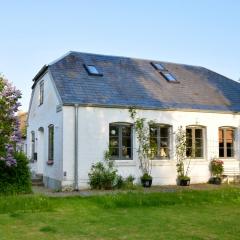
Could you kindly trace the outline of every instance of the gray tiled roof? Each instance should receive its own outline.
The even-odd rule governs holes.
[[[71,52],[64,57],[48,66],[59,93],[62,100],[63,104],[75,104],[116,107],[125,107],[134,106],[138,108],[155,109],[198,109],[216,111],[240,111],[240,84],[219,74],[202,67],[156,61],[160,63],[179,80],[180,83],[171,83],[165,80],[158,71],[154,69],[149,60],[145,60],[122,57],[109,56],[75,52]],[[89,76],[84,67],[84,64],[94,64],[98,70],[103,73],[103,76]]]

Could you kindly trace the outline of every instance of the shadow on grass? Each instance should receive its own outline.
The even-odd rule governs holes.
[[[39,230],[40,232],[51,233],[56,233],[57,232],[56,229],[50,226],[43,226],[45,227],[41,227]]]

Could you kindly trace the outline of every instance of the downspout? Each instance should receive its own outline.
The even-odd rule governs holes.
[[[78,109],[79,105],[77,104],[74,105],[75,118],[74,131],[75,131],[74,138],[74,190],[76,191],[80,190],[78,188]]]

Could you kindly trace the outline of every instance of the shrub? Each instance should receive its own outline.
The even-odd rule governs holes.
[[[224,165],[224,162],[220,160],[216,159],[213,159],[210,164],[210,169],[213,176],[220,177],[222,174],[224,170],[223,163]]]
[[[129,177],[124,178],[120,175],[118,175],[116,181],[116,185],[114,187],[118,189],[134,189],[134,186],[133,181],[136,179],[131,175],[127,176]]]
[[[92,189],[112,189],[117,182],[118,175],[117,174],[117,170],[116,170],[111,166],[108,165],[110,164],[105,164],[102,162],[97,162],[97,163],[92,165],[90,172],[88,175],[89,177],[89,183]]]
[[[123,188],[125,184],[125,182],[122,176],[121,175],[117,175],[116,180],[115,188],[116,187],[118,189]]]
[[[152,180],[152,177],[148,174],[146,173],[145,172],[141,178],[141,180]]]
[[[28,160],[24,153],[15,153],[14,157],[16,160],[17,164],[13,166],[7,166],[4,161],[0,161],[0,194],[3,195],[8,194],[29,193],[31,192],[31,177],[30,172],[28,166]]]
[[[94,164],[92,164],[90,172],[88,173],[89,179],[89,184],[92,190],[93,189],[105,189],[107,190],[116,188],[118,189],[123,188],[132,189],[133,187],[133,182],[135,178],[134,177],[130,175],[125,179],[120,175],[117,174],[117,170],[114,166],[114,163],[112,159],[111,161],[111,154],[110,150],[108,150],[104,152],[104,162],[98,162]]]
[[[135,177],[131,175],[129,175],[129,176],[125,178],[124,183],[124,188],[129,189],[134,189],[134,183],[133,183],[135,179]]]

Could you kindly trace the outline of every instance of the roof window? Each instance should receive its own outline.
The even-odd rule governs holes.
[[[102,76],[103,74],[99,72],[97,68],[93,65],[88,65],[84,64],[84,66],[87,71],[89,75]]]
[[[161,72],[161,73],[166,80],[170,82],[178,82],[176,78],[170,73],[168,72]]]
[[[159,63],[151,62],[153,63],[151,63],[153,67],[157,70],[162,71],[166,70],[165,69],[163,65]]]
[[[173,75],[160,63],[151,62],[151,64],[165,79],[169,82],[175,83],[179,83],[179,82],[174,75]]]

